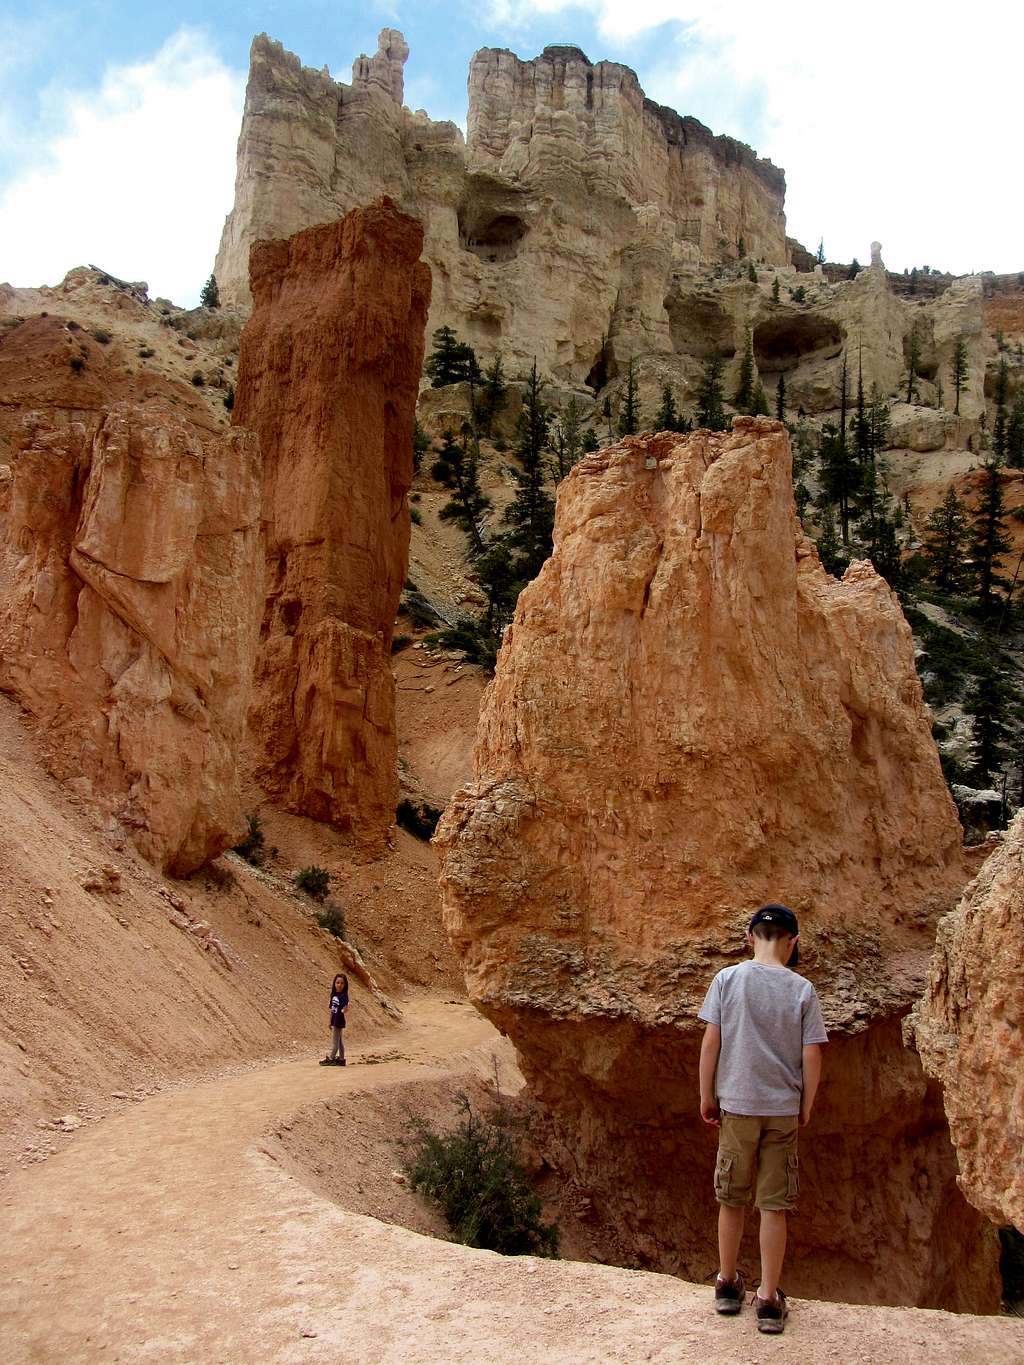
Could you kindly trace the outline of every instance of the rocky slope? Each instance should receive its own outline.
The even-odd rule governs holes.
[[[939,1093],[899,1042],[900,1022],[923,982],[936,916],[953,903],[965,878],[956,813],[945,788],[914,668],[911,634],[892,594],[867,564],[853,565],[841,584],[825,574],[794,520],[787,439],[778,423],[740,418],[732,436],[635,438],[585,459],[560,487],[553,557],[522,595],[481,713],[474,784],[453,798],[439,830],[445,915],[474,1000],[515,1041],[531,1089],[552,1115],[557,1141],[550,1155],[625,1234],[641,1261],[697,1279],[709,1272],[711,1140],[696,1116],[697,1009],[713,972],[741,956],[744,918],[764,899],[782,898],[802,915],[805,969],[818,988],[832,1034],[821,1103],[803,1150],[803,1207],[795,1225],[788,1281],[797,1292],[857,1299],[993,1310],[997,1301],[994,1238],[961,1198]]]
[[[907,1032],[928,1073],[942,1082],[944,1101],[960,1169],[959,1184],[970,1201],[996,1224],[1011,1224],[1024,1233],[1024,1031],[1024,995],[1020,979],[1024,948],[1024,815],[1017,816],[1000,847],[990,857],[954,912],[941,921],[928,989],[908,1022]]]
[[[267,585],[250,728],[264,755],[256,772],[266,792],[287,806],[350,832],[355,841],[379,852],[398,802],[391,646],[394,620],[408,565],[409,519],[407,496],[412,476],[412,429],[430,285],[429,271],[419,262],[422,229],[384,199],[333,224],[299,233],[285,242],[263,242],[252,254],[253,313],[242,336],[234,423],[257,434],[265,461],[262,516]]]

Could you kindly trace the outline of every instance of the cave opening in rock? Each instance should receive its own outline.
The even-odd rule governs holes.
[[[472,218],[460,212],[459,217],[460,246],[466,250],[491,263],[503,262],[515,259],[519,251],[520,244],[528,232],[528,225],[521,217],[513,213],[499,213]]]
[[[757,324],[753,332],[753,346],[755,361],[760,372],[777,373],[792,370],[811,354],[825,359],[840,352],[845,340],[845,333],[839,324],[829,319],[800,314],[770,318]]]

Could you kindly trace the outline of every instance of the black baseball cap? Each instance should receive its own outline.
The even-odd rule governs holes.
[[[798,920],[794,912],[781,903],[767,903],[755,912],[748,926],[748,932],[752,932],[757,924],[767,923],[781,926],[787,934],[796,937],[799,932]],[[799,962],[799,945],[795,944],[787,965],[794,968]]]

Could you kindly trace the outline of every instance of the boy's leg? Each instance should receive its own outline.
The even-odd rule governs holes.
[[[765,1118],[758,1155],[758,1169],[756,1201],[760,1214],[761,1281],[758,1292],[761,1299],[774,1299],[778,1291],[787,1242],[787,1216],[795,1210],[799,1188],[797,1147],[798,1121],[796,1116]]]
[[[761,1209],[760,1214],[760,1236],[761,1278],[758,1293],[762,1299],[773,1299],[778,1289],[787,1241],[787,1213]]]
[[[720,1261],[719,1274],[723,1280],[735,1280],[737,1270],[737,1260],[745,1223],[746,1208],[719,1204],[718,1237]]]

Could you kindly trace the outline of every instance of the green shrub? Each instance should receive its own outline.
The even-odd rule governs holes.
[[[91,335],[98,343],[106,345],[111,341],[111,336],[105,329],[97,328],[92,331]]]
[[[197,387],[202,387],[205,383],[205,378],[202,372],[198,370],[196,370],[191,377],[192,384]]]
[[[458,620],[454,626],[443,630],[438,635],[438,642],[448,649],[459,650],[469,662],[478,664],[493,674],[496,664],[497,654],[500,647],[500,637],[493,632],[489,632],[477,621],[469,617],[463,617]]]
[[[85,366],[85,361],[83,357],[79,355],[70,356],[69,363],[70,367],[74,373],[81,373]]]
[[[311,865],[301,869],[294,874],[293,881],[297,888],[303,891],[315,900],[322,900],[329,889],[331,875],[328,870],[318,865]]]
[[[399,825],[417,838],[426,841],[432,837],[442,812],[428,803],[424,802],[417,806],[408,799],[403,799],[399,804],[396,811],[396,820]]]
[[[346,939],[346,928],[344,910],[333,900],[329,900],[322,910],[317,911],[315,917],[319,926],[336,938],[342,940]]]
[[[423,628],[437,624],[439,620],[437,613],[427,600],[421,593],[407,585],[401,600],[401,608],[415,626]]]
[[[229,385],[226,393],[223,399],[224,406],[229,411],[233,410],[235,399],[235,391],[233,385]]]
[[[147,346],[145,346],[139,349],[139,357],[143,359],[151,358],[155,353],[153,349]]]
[[[246,816],[248,831],[247,836],[231,850],[254,866],[259,866],[262,862],[265,855],[265,838],[260,818],[258,813],[251,813]]]
[[[412,643],[412,637],[406,634],[399,634],[393,637],[391,648],[391,653],[394,654],[400,652]]]
[[[412,1190],[421,1191],[438,1205],[456,1239],[463,1244],[511,1255],[557,1256],[558,1226],[543,1223],[541,1202],[531,1189],[519,1154],[519,1135],[514,1124],[502,1116],[488,1121],[475,1112],[466,1094],[457,1095],[457,1107],[462,1116],[454,1130],[438,1134],[423,1121],[414,1121],[407,1141],[404,1168]]]
[[[79,330],[80,326],[75,320],[68,320],[66,324],[67,330],[73,332]]]
[[[422,525],[422,515],[420,511],[417,507],[411,507],[410,512],[410,517],[413,524],[418,525]]]

